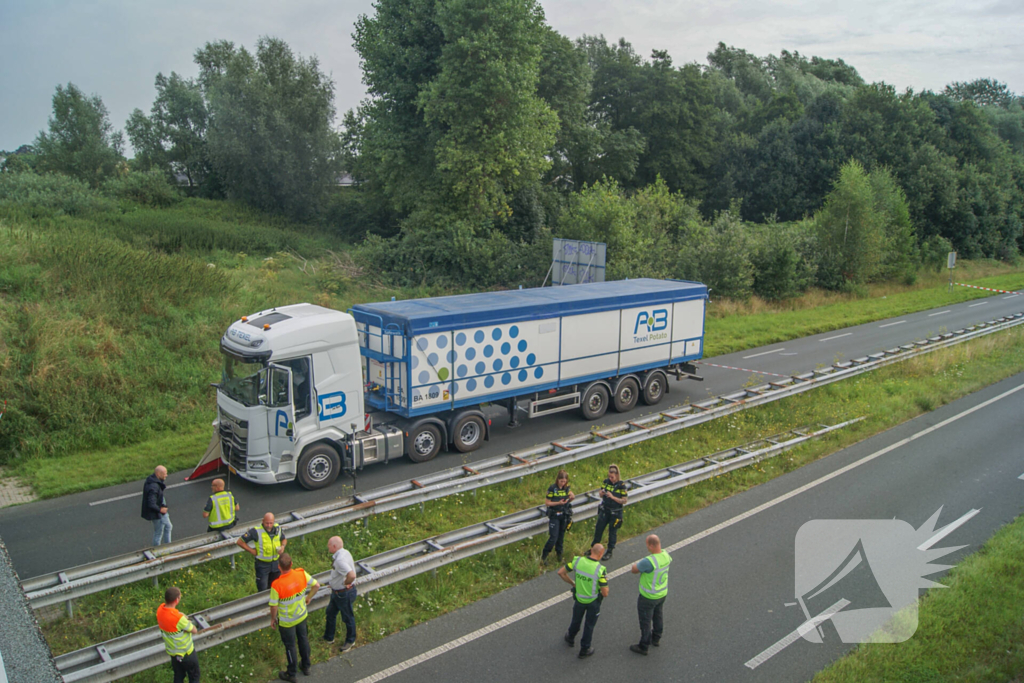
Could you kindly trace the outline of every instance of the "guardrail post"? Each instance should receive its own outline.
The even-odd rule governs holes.
[[[66,603],[66,609],[68,617],[71,618],[73,617],[73,601],[71,600],[67,600]]]

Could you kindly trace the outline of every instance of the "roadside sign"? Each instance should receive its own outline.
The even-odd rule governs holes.
[[[947,262],[947,268],[951,269],[955,268],[956,258],[956,253],[957,252],[953,251],[948,253]]]
[[[553,241],[552,267],[549,272],[552,280],[552,285],[566,285],[605,281],[605,270],[607,246],[603,243],[556,238]]]

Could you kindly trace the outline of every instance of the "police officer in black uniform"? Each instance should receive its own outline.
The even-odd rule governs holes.
[[[604,480],[600,493],[602,501],[598,509],[596,527],[591,547],[601,542],[606,525],[609,529],[607,550],[602,557],[602,562],[611,559],[617,540],[617,531],[623,521],[623,507],[627,499],[627,489],[625,483],[621,481],[618,465],[612,464],[608,470],[608,477]]]
[[[546,563],[548,554],[554,549],[557,554],[558,562],[563,563],[563,543],[565,533],[572,524],[572,509],[571,504],[575,497],[570,489],[568,472],[564,470],[559,470],[554,484],[549,487],[546,496],[546,503],[549,520],[549,537],[542,551],[541,561]]]

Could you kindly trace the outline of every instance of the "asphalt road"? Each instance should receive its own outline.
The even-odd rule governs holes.
[[[140,518],[141,481],[0,510],[0,532],[20,576],[26,578],[148,547],[151,541],[151,524]],[[981,299],[713,358],[707,362],[787,375],[890,348],[947,330],[952,330],[1024,310],[1024,299],[1010,294]],[[477,452],[464,456],[453,453],[443,454],[428,463],[415,464],[403,459],[366,468],[359,476],[358,489],[367,490],[438,470],[517,450],[585,431],[591,426],[574,411],[538,418],[515,430],[507,429],[504,411],[496,412],[490,441]],[[266,487],[233,478],[231,487],[242,508],[240,519],[247,521],[259,518],[265,511],[283,512],[351,494],[351,480],[340,480],[330,488],[308,492],[295,483]],[[185,484],[186,471],[169,475],[167,497],[176,539],[205,532],[206,523],[200,514],[209,494],[208,478]],[[671,382],[669,396],[656,408],[661,409],[741,389],[753,375],[748,372],[705,366],[701,367],[705,382]],[[627,414],[609,413],[601,422],[611,424],[654,412],[650,407],[642,406]]]
[[[566,681],[605,680],[752,682],[803,681],[853,647],[826,623],[824,643],[815,644],[799,639],[752,670],[744,664],[799,627],[805,618],[795,600],[795,537],[803,524],[812,520],[874,520],[891,530],[901,520],[918,530],[941,507],[936,530],[975,509],[981,511],[932,547],[961,549],[932,562],[954,565],[1021,512],[1024,494],[1021,414],[1024,404],[1024,379],[1021,374],[757,487],[656,529],[665,546],[691,541],[673,553],[662,643],[644,658],[627,650],[639,637],[636,615],[637,579],[627,572],[615,577],[614,572],[643,557],[642,534],[619,546],[609,564],[610,596],[604,601],[594,639],[595,656],[583,661],[562,640],[572,611],[564,585],[554,572],[314,667],[311,682],[335,680],[398,683],[442,680],[454,682],[555,680]],[[878,588],[853,571],[833,591],[852,601],[847,610],[874,605]],[[928,528],[913,537],[899,537],[888,555],[902,549],[915,557],[920,540],[934,535]],[[887,557],[865,543],[866,558],[880,586]],[[899,561],[886,570],[901,569],[904,579],[914,581],[924,573],[914,562]],[[588,545],[589,523],[570,539],[577,545]],[[988,406],[963,414],[1001,395]],[[928,430],[959,414],[956,421]],[[838,564],[847,549],[832,557]]]

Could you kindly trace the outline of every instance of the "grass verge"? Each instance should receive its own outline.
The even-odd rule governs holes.
[[[764,436],[815,423],[832,423],[862,414],[869,418],[848,429],[751,467],[630,507],[620,534],[626,539],[766,481],[1002,379],[1024,371],[1024,330],[1013,330],[939,351],[855,378],[575,464],[570,470],[574,490],[581,491],[597,486],[611,461],[618,463],[626,477],[678,463]],[[544,570],[538,563],[541,536],[439,569],[436,578],[426,574],[360,597],[356,609],[361,643],[370,642],[540,575]],[[70,651],[151,625],[164,588],[173,583],[185,592],[182,609],[190,613],[250,594],[253,588],[251,561],[245,557],[234,572],[226,559],[160,577],[159,588],[145,581],[78,600],[74,616],[45,625],[44,632],[55,654]],[[373,517],[368,528],[357,522],[292,540],[288,547],[299,565],[313,573],[327,569],[326,539],[339,533],[357,559],[540,502],[552,475],[541,474],[429,503],[422,514],[417,507]],[[270,678],[284,659],[276,632],[266,629],[200,654],[205,674],[228,683]],[[332,652],[315,638],[323,632],[323,612],[310,615],[314,662],[326,659]],[[565,552],[579,552],[589,545],[590,525],[583,523],[568,532]],[[136,681],[159,681],[167,676],[160,667],[131,677]]]
[[[815,676],[814,683],[863,683],[867,682],[946,683],[950,682],[981,683],[1020,681],[1024,671],[1024,628],[1020,606],[1024,601],[1024,519],[1023,515],[1002,528],[977,552],[964,559],[939,581],[946,589],[931,589],[918,603],[918,629],[911,639],[897,645],[863,644]]]

